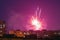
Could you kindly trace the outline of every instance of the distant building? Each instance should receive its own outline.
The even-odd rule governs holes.
[[[15,33],[16,36],[19,37],[25,37],[24,33],[22,32],[24,31],[16,30]]]
[[[0,36],[4,36],[2,35],[5,34],[5,29],[6,27],[5,24],[6,26],[5,22],[6,21],[1,21],[0,19]]]
[[[10,30],[9,33],[10,34],[15,34],[15,31],[14,30]]]

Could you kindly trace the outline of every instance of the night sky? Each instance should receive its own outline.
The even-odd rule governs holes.
[[[2,20],[6,21],[7,31],[9,29],[10,30],[14,29],[14,30],[18,29],[22,30],[26,30],[27,28],[23,26],[27,26],[25,25],[28,24],[28,20],[29,21],[31,16],[34,15],[36,10],[37,6],[40,6],[38,7],[42,9],[41,18],[44,18],[47,24],[47,29],[50,30],[60,30],[60,0],[0,0],[0,20]]]

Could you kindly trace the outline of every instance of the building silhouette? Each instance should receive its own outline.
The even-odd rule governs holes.
[[[5,21],[0,20],[0,37],[2,37],[5,33],[5,29],[6,27],[5,24],[6,26],[5,22]]]

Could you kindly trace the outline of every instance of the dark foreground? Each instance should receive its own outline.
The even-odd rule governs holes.
[[[25,35],[21,36],[21,34],[19,37],[13,34],[4,34],[4,35],[0,37],[0,40],[60,40],[60,31],[58,32],[55,31],[55,32],[50,31],[46,32],[47,31],[42,31],[40,32],[40,31],[35,34],[31,33],[33,34]],[[34,33],[35,33],[35,32],[34,31]]]
[[[0,40],[60,40],[60,37],[51,37],[49,38],[0,38]]]

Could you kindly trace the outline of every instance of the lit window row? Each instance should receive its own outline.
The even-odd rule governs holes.
[[[5,28],[5,24],[1,25],[3,24],[0,24],[0,28]]]

